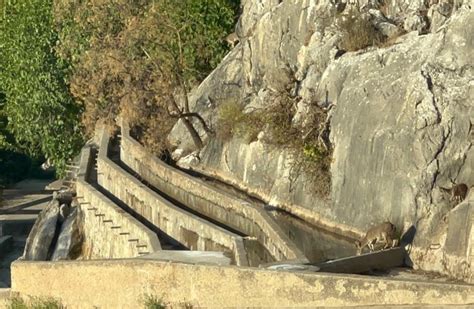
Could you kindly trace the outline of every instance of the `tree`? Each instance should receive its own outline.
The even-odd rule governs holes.
[[[57,33],[53,30],[52,15],[52,1],[44,0],[32,0],[30,1],[9,1],[5,4],[3,17],[0,21],[0,87],[4,95],[0,118],[0,148],[12,147],[34,157],[46,156],[52,160],[60,170],[64,166],[66,161],[74,155],[82,144],[81,130],[79,120],[81,106],[75,103],[70,95],[65,79],[68,66],[57,58],[53,50],[58,40]]]
[[[86,128],[92,128],[98,119],[108,119],[111,124],[119,113],[129,120],[132,126],[140,128],[142,142],[157,153],[166,148],[166,137],[176,121],[181,120],[188,130],[197,148],[201,148],[203,143],[191,120],[196,119],[208,134],[212,134],[201,115],[190,110],[188,99],[189,91],[202,80],[215,68],[227,51],[223,39],[231,30],[235,22],[238,1],[224,0],[179,0],[133,1],[119,0],[111,2],[86,1],[81,5],[73,1],[65,2],[70,4],[56,9],[56,13],[62,41],[58,48],[60,54],[80,60],[75,62],[74,73],[71,77],[71,91],[79,99],[84,102],[86,110],[83,119]],[[80,45],[80,54],[70,48],[75,46],[73,42],[84,41],[84,33],[88,35],[89,46]],[[83,32],[76,30],[85,27]]]

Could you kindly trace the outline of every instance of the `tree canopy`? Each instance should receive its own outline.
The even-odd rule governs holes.
[[[0,22],[0,91],[4,94],[3,102],[0,106],[0,148],[5,149],[15,149],[34,157],[43,156],[50,158],[60,169],[65,163],[79,148],[82,143],[80,124],[78,120],[81,110],[80,105],[76,104],[69,93],[67,78],[68,64],[56,56],[54,49],[58,41],[57,33],[53,29],[52,1],[38,0],[28,1],[9,1],[4,4],[3,16]]]

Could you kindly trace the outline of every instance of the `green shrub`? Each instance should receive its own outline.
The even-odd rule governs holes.
[[[53,50],[58,40],[57,33],[53,30],[52,1],[44,0],[32,0],[30,1],[9,1],[5,3],[3,19],[0,20],[0,89],[5,95],[4,103],[1,107],[2,123],[0,129],[0,149],[14,148],[35,157],[43,155],[51,159],[60,171],[64,166],[66,161],[74,155],[82,144],[81,131],[79,124],[79,116],[82,108],[71,99],[66,80],[67,64],[56,57]]]
[[[264,125],[263,120],[259,112],[244,113],[243,108],[238,102],[225,102],[220,105],[218,111],[218,117],[217,124],[218,128],[217,133],[217,137],[224,141],[228,140],[234,136],[241,138],[248,143],[256,140],[258,133],[263,129]]]

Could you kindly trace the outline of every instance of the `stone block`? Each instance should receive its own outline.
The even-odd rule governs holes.
[[[454,208],[449,216],[447,236],[445,246],[445,251],[460,257],[467,257],[469,254],[470,243],[472,242],[471,235],[474,214],[472,201],[468,200]]]

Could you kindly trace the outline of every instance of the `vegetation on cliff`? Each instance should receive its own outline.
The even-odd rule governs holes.
[[[244,111],[240,104],[230,101],[219,106],[217,126],[217,137],[225,141],[233,137],[237,137],[248,143],[257,140],[259,133],[263,133],[260,139],[266,144],[277,149],[284,149],[291,156],[290,165],[290,179],[292,183],[297,180],[300,175],[305,174],[310,181],[311,188],[321,197],[328,197],[331,187],[330,163],[331,165],[332,148],[325,135],[330,132],[325,131],[326,127],[327,113],[316,104],[310,108],[306,117],[310,130],[306,132],[300,127],[294,124],[294,118],[296,114],[296,100],[289,93],[285,92],[275,93],[271,103],[264,108]]]

